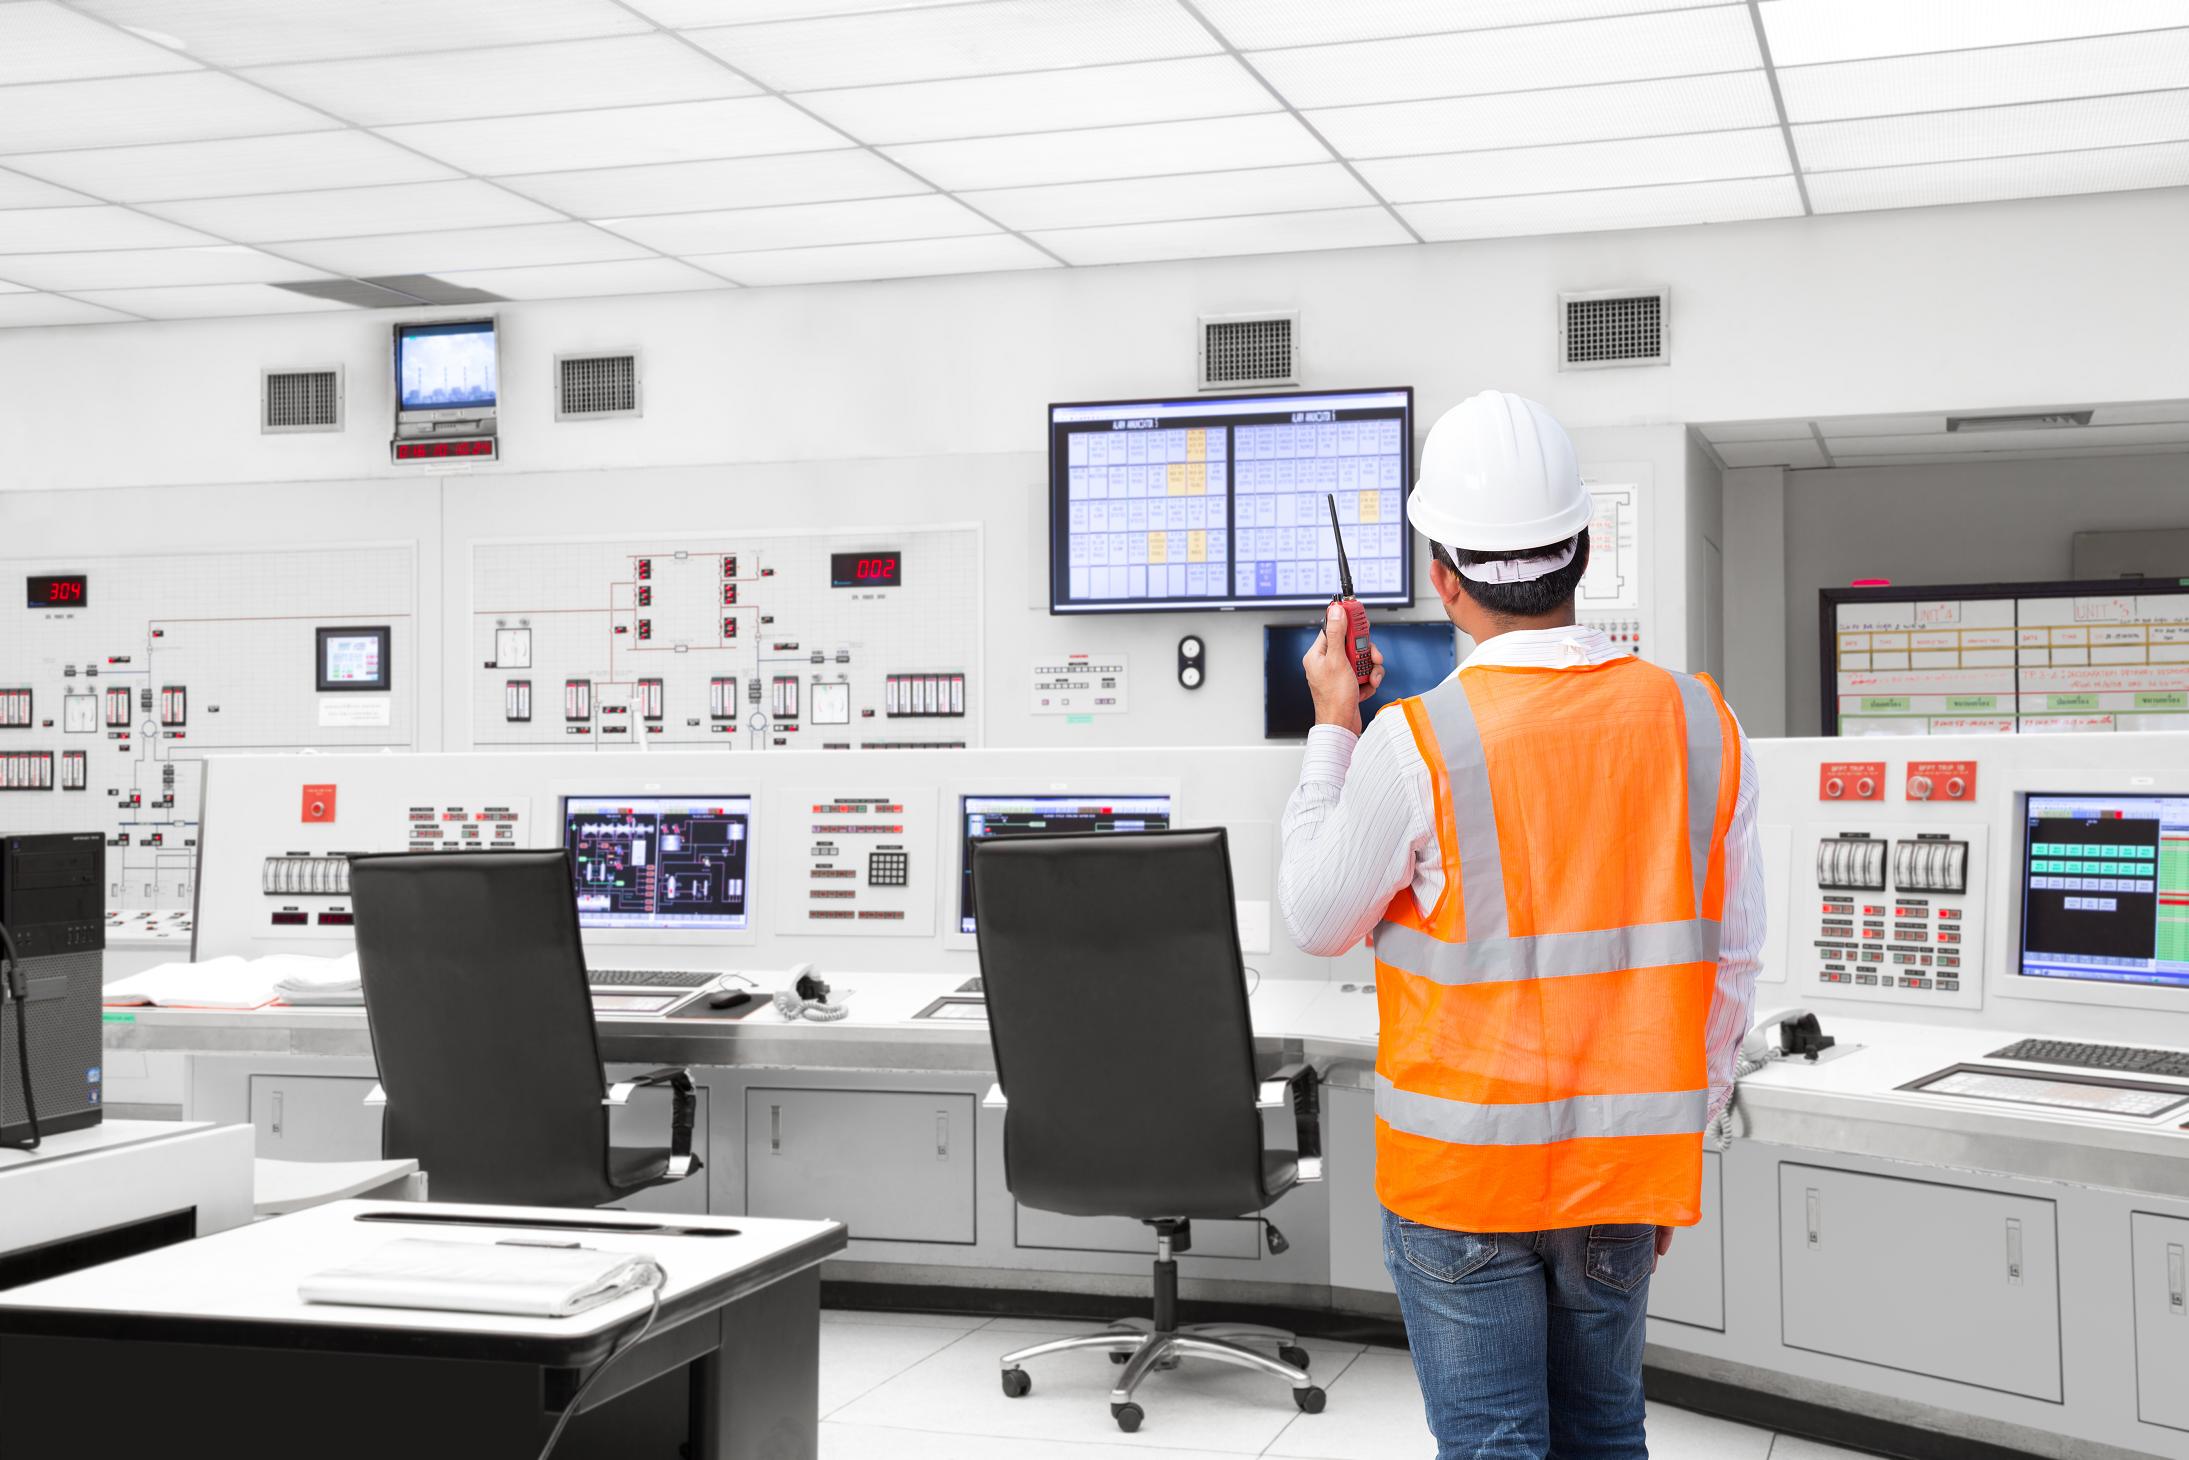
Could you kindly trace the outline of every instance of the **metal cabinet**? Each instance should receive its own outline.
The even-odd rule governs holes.
[[[1153,1229],[1132,1218],[1073,1216],[1017,1205],[1015,1245],[1022,1249],[1048,1249],[1145,1255],[1152,1260],[1156,1246]],[[1262,1228],[1258,1222],[1198,1219],[1193,1223],[1191,1256],[1254,1260],[1260,1257]]]
[[[1968,1187],[1869,1175],[1788,1163],[1780,1167],[1782,1329],[1786,1345],[2057,1403],[2063,1399],[2055,1203]]]
[[[369,1078],[297,1075],[252,1075],[249,1080],[250,1115],[256,1131],[257,1156],[296,1161],[347,1161],[379,1159],[381,1152],[382,1107],[362,1103],[375,1082]]]
[[[609,1112],[609,1140],[613,1146],[666,1147],[670,1142],[672,1093],[661,1087],[647,1087],[634,1092],[628,1103]],[[618,1209],[704,1214],[710,1211],[708,1196],[710,1171],[704,1169],[683,1180],[653,1187],[612,1203]],[[693,1149],[704,1161],[708,1148],[711,1091],[703,1086],[698,1090]]]
[[[1396,1292],[1382,1258],[1382,1209],[1374,1190],[1374,1132],[1373,1095],[1369,1090],[1325,1084],[1322,1094],[1326,1187],[1329,1202],[1331,1282],[1333,1286],[1389,1294]]]
[[[2189,1431],[2189,1341],[2189,1220],[2134,1212],[2131,1225],[2139,1419],[2145,1423]]]
[[[1647,1307],[1650,1317],[1723,1332],[1725,1325],[1724,1242],[1722,1220],[1722,1158],[1717,1151],[1704,1152],[1700,1220],[1694,1227],[1680,1229],[1651,1279]]]
[[[971,1244],[975,1239],[975,1100],[971,1094],[754,1088],[747,1091],[745,1131],[746,1212],[758,1216],[835,1219],[845,1223],[853,1239]]]

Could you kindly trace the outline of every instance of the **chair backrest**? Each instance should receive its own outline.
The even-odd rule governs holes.
[[[1006,1173],[1013,1194],[1028,1206],[1070,1214],[1137,1217],[1240,1216],[1262,1207],[1263,1151],[1249,1013],[1225,835],[1220,829],[1096,835],[1017,836],[980,842],[974,856],[976,927],[994,1054],[1008,1104],[1005,1125]]]
[[[435,1199],[513,1204],[596,1205],[611,1198],[603,1075],[578,926],[571,866],[567,851],[424,853],[356,856],[349,863],[361,978],[380,1083],[385,1093],[383,1156],[418,1158]]]

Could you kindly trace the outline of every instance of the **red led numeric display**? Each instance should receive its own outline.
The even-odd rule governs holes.
[[[831,585],[837,588],[884,588],[901,586],[904,580],[901,550],[878,550],[869,552],[831,553]]]

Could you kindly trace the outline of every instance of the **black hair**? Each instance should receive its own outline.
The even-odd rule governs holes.
[[[1576,538],[1518,551],[1450,550],[1440,544],[1432,544],[1432,556],[1457,574],[1463,591],[1486,611],[1500,618],[1541,618],[1569,605],[1587,568],[1590,555],[1589,533],[1584,529]],[[1572,561],[1542,578],[1520,582],[1481,582],[1457,573],[1459,566],[1504,560],[1554,556],[1564,551],[1570,542],[1575,549]]]

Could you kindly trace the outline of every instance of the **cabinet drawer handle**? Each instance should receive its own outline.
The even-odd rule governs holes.
[[[1808,1188],[1806,1194],[1807,1234],[1807,1246],[1812,1249],[1820,1247],[1820,1194],[1817,1188]]]
[[[284,1121],[284,1093],[277,1090],[271,1096],[271,1111],[270,1134],[277,1139],[282,1138]]]
[[[2023,1282],[2023,1236],[2021,1220],[2010,1218],[2006,1220],[2006,1242],[2007,1278],[2010,1285],[2020,1286]]]
[[[2167,1248],[2167,1275],[2169,1299],[2169,1311],[2174,1317],[2189,1316],[2189,1282],[2185,1282],[2185,1250],[2183,1244],[2170,1244]]]
[[[936,1148],[938,1161],[946,1161],[949,1156],[949,1118],[947,1112],[938,1111],[936,1115]]]
[[[780,1154],[782,1150],[782,1107],[778,1105],[770,1105],[770,1145],[772,1154]]]

